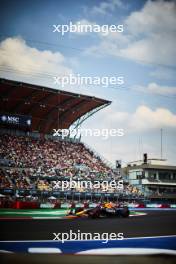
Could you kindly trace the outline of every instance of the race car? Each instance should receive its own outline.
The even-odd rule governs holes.
[[[127,218],[129,215],[129,211],[128,207],[119,207],[116,205],[112,203],[105,203],[97,205],[95,208],[86,209],[82,208],[71,209],[67,216],[69,218],[82,218],[86,217],[93,218],[102,218],[118,217],[122,217]]]

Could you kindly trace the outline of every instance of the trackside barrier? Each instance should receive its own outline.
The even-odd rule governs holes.
[[[176,208],[176,204],[172,204],[171,203],[170,208]]]
[[[146,207],[149,208],[170,208],[170,205],[166,204],[147,204]]]
[[[19,209],[31,209],[48,208],[52,209],[56,208],[59,209],[59,208],[63,209],[83,207],[86,208],[95,208],[99,203],[88,202],[80,203],[73,202],[57,203],[39,203],[41,204],[34,202],[23,202],[15,201],[17,202],[13,202],[8,208]],[[176,204],[160,204],[152,203],[148,204],[138,203],[124,203],[130,208],[153,208],[171,208],[176,209]]]
[[[40,208],[40,204],[37,202],[31,202],[23,201],[25,202],[21,201],[16,201],[12,203],[11,208],[16,209],[36,209]]]
[[[72,205],[68,203],[65,203],[61,204],[61,207],[59,207],[63,209],[64,208],[70,208],[71,206]]]
[[[55,205],[50,203],[41,203],[40,206],[40,208],[49,209],[51,209],[55,207]]]
[[[138,204],[130,203],[129,202],[128,207],[133,208],[144,208],[147,207],[143,204]]]
[[[159,208],[176,208],[176,204],[153,204],[155,203],[149,204],[145,204],[147,205],[141,204],[130,203],[126,205],[131,208]],[[68,203],[63,203],[65,204],[61,204],[61,208],[69,208],[74,207],[78,208],[79,207],[90,208],[94,208],[99,204],[97,203],[78,203],[74,205],[76,206],[72,206],[71,202],[70,204]]]

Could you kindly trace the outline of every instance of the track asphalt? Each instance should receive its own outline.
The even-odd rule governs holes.
[[[85,232],[90,233],[123,233],[125,238],[130,237],[140,237],[159,236],[176,235],[176,211],[162,211],[147,211],[147,215],[140,216],[136,217],[124,218],[98,219],[71,219],[67,220],[61,219],[46,219],[42,220],[38,219],[33,220],[29,219],[21,220],[14,219],[10,220],[5,219],[1,219],[0,224],[0,233],[1,241],[6,240],[53,240],[54,238],[53,233],[60,233],[67,232],[67,233],[71,230],[74,232],[78,232],[79,229],[81,233]]]

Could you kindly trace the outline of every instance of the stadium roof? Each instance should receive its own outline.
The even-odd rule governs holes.
[[[69,128],[73,123],[81,118],[84,118],[84,120],[94,113],[105,107],[111,103],[110,101],[90,96],[68,92],[51,88],[24,83],[0,78],[0,114],[13,114],[31,116],[32,118],[32,131],[37,131],[41,133],[52,133],[54,128],[56,129],[63,128]]]

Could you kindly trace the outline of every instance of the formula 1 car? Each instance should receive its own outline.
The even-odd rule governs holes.
[[[102,218],[121,217],[125,218],[129,217],[129,211],[128,207],[118,207],[115,205],[111,203],[104,203],[99,205],[98,205],[94,208],[87,209],[81,208],[71,209],[67,216],[69,218],[82,218],[87,217],[95,219],[96,218]]]

